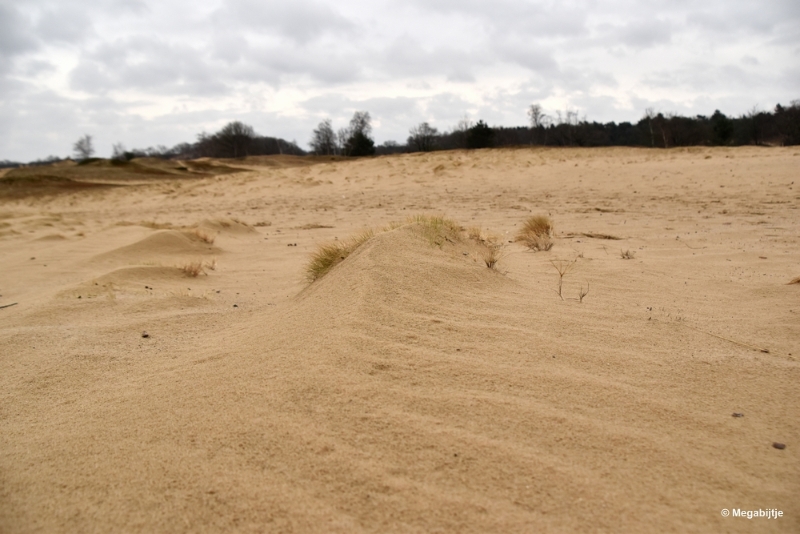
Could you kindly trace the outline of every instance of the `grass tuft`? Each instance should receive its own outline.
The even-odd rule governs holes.
[[[550,218],[543,215],[537,215],[528,218],[517,235],[517,240],[521,242],[530,249],[536,251],[549,251],[553,245],[552,239],[554,227]]]
[[[370,229],[360,234],[352,237],[344,241],[337,241],[321,245],[313,255],[306,268],[306,278],[309,283],[316,281],[326,274],[339,263],[345,259],[368,240],[374,236],[374,232]]]
[[[622,259],[634,259],[635,257],[635,251],[626,250],[624,251],[620,250],[620,255]]]

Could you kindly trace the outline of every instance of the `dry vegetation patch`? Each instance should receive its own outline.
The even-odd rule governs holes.
[[[196,228],[188,232],[187,233],[196,237],[205,243],[209,244],[213,244],[217,236],[200,228]]]
[[[582,232],[578,233],[561,234],[564,237],[569,238],[580,237],[584,237],[593,239],[612,240],[622,240],[623,238],[609,234],[592,232]]]

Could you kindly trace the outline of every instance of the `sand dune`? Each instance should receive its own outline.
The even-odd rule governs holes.
[[[139,241],[99,255],[97,259],[103,261],[115,261],[123,263],[141,263],[167,257],[191,257],[205,254],[209,255],[221,253],[221,249],[206,241],[214,237],[212,235],[205,238],[206,234],[172,230],[160,230]]]
[[[800,527],[800,366],[800,284],[790,284],[800,273],[796,150],[743,148],[672,150],[498,150],[421,154],[299,165],[288,159],[242,163],[248,172],[79,192],[14,197],[0,206],[0,305],[17,304],[0,310],[0,531],[527,532],[796,532]],[[380,230],[325,275],[309,285],[303,269],[319,244],[344,241],[368,228]],[[555,245],[549,252],[532,252],[514,239],[526,216],[542,213],[555,221]],[[445,214],[464,226],[463,239],[432,239],[409,217],[418,213]],[[496,269],[487,269],[479,245],[465,236],[475,228],[503,243],[503,257]],[[721,517],[721,509],[779,508],[785,516],[772,521]],[[576,261],[558,297],[555,260]],[[218,262],[193,278],[180,269],[185,261]]]

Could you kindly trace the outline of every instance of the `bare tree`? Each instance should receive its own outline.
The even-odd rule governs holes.
[[[751,108],[744,116],[748,123],[750,136],[752,143],[756,145],[760,143],[761,134],[759,117],[760,113],[757,105]]]
[[[532,104],[528,110],[528,114],[531,127],[534,133],[534,137],[532,141],[539,138],[539,132],[545,129],[545,123],[548,122],[549,117],[545,115],[540,104]]]
[[[254,129],[250,126],[238,121],[232,121],[224,127],[214,136],[222,149],[224,157],[231,157],[236,158],[248,155],[248,150],[252,141],[256,136]]]
[[[426,152],[434,149],[438,132],[438,131],[435,127],[431,127],[426,121],[416,126],[409,130],[410,135],[407,141],[408,146],[418,151]]]
[[[654,134],[652,122],[656,115],[654,109],[652,107],[645,109],[645,114],[644,118],[648,120],[648,125],[651,138],[651,147],[654,147]]]
[[[350,137],[350,132],[349,128],[343,127],[338,130],[336,135],[337,141],[338,150],[341,155],[348,156],[349,154],[347,151],[347,142]]]
[[[95,151],[93,147],[92,136],[86,134],[77,141],[75,143],[73,146],[73,150],[75,155],[77,159],[84,160],[88,159],[93,155]]]
[[[532,104],[528,111],[528,115],[530,120],[531,128],[539,128],[542,124],[542,119],[544,115],[542,108],[540,104]]]
[[[332,127],[332,123],[330,119],[326,119],[319,124],[317,128],[313,132],[313,136],[310,144],[316,155],[332,155],[336,153],[337,147],[337,140],[336,135]]]
[[[126,159],[126,150],[123,144],[121,142],[113,145],[112,148],[112,160],[118,161],[122,161]]]
[[[371,118],[369,112],[363,111],[356,111],[353,116],[350,122],[350,127],[349,127],[351,135],[354,135],[360,133],[368,137],[370,136],[372,131],[371,122]]]

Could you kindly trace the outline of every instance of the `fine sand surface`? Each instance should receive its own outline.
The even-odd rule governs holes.
[[[221,163],[244,171],[156,178],[104,186],[102,172],[94,169],[92,187],[44,189],[0,196],[0,307],[0,334],[0,532],[800,532],[800,284],[788,283],[800,276],[800,148],[695,149],[683,150],[605,149],[524,149],[403,155],[351,161],[266,158]],[[440,215],[503,237],[505,256],[493,271],[461,242],[432,244],[408,223],[378,234],[311,286],[303,270],[316,245],[406,220],[414,214]],[[512,240],[526,217],[548,213],[557,228],[554,248],[534,253]],[[781,509],[782,519],[722,517],[721,509]],[[564,279],[562,301],[552,260],[578,260]],[[193,278],[181,269],[194,263],[206,271]]]

